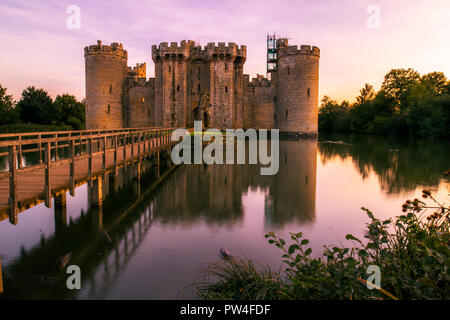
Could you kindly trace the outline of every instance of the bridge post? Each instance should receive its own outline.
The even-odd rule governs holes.
[[[56,133],[55,136],[55,161],[59,160],[58,159],[58,133]]]
[[[67,224],[67,209],[66,196],[66,192],[64,192],[56,197],[55,196],[54,201],[55,206],[54,209],[55,232],[55,233],[59,234],[62,230],[63,231]]]
[[[93,182],[92,186],[90,190],[91,196],[90,198],[91,202],[91,207],[95,207],[98,208],[102,207],[103,203],[102,202],[102,180],[100,176],[93,180]]]
[[[127,153],[126,149],[127,141],[127,134],[125,133],[122,140],[123,140],[123,156],[124,168],[126,168],[126,161]]]
[[[106,134],[102,139],[103,154],[102,165],[102,176],[104,179],[106,172],[106,157],[107,149],[106,145],[107,141]]]
[[[131,165],[134,166],[134,144],[135,136],[133,132],[131,135]]]
[[[145,130],[142,134],[143,146],[143,156],[145,159],[146,153],[146,133]]]
[[[39,152],[39,161],[41,165],[43,161],[42,158],[42,148],[41,137],[42,137],[40,133],[38,137],[39,143],[38,142],[39,146],[38,145]]]
[[[19,169],[22,168],[22,136],[19,136],[19,144],[18,146],[19,150],[18,167]]]
[[[114,154],[114,174],[117,175],[118,173],[118,167],[117,163],[118,155],[118,137],[116,133],[114,136],[114,149],[115,147]]]
[[[75,194],[75,142],[72,138],[69,143],[69,155],[71,159],[70,168],[70,192],[71,196],[74,196]]]
[[[12,224],[17,224],[17,173],[18,175],[16,166],[17,160],[17,150],[15,145],[13,146],[9,146],[9,169],[10,173],[9,184],[9,193],[10,191],[9,200],[10,212],[9,219]]]
[[[92,183],[93,177],[92,178],[93,172],[93,149],[92,138],[88,138],[88,146],[87,144],[89,157],[88,160],[88,168],[89,182],[89,186],[92,187]]]
[[[141,148],[141,143],[142,135],[143,134],[139,133],[137,134],[139,143],[138,146],[138,152],[139,164],[141,161],[141,155],[142,157]]]
[[[152,153],[151,140],[152,142],[152,136],[151,132],[148,132],[147,135],[148,135],[147,138],[147,143],[148,153],[148,157],[150,157]]]
[[[45,206],[49,208],[51,208],[51,142],[47,142],[46,144],[45,142]]]

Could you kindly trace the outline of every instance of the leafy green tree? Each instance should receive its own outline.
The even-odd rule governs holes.
[[[448,110],[450,107],[448,96],[447,94],[444,99],[436,96],[436,86],[429,86],[428,83],[423,83],[412,88],[410,93],[408,96],[408,103],[409,107],[407,115],[407,121],[411,134],[422,137],[445,137],[448,133],[448,129],[447,125],[448,121]]]
[[[386,96],[393,99],[395,107],[398,111],[403,111],[407,108],[406,100],[408,93],[413,86],[419,84],[421,79],[419,73],[413,69],[410,68],[406,69],[393,69],[385,75],[384,80],[382,84],[381,90],[385,92]]]
[[[430,88],[435,95],[440,95],[445,93],[448,85],[447,79],[444,73],[442,72],[432,72],[427,74],[426,74],[421,77],[421,83],[425,85]]]
[[[80,130],[84,127],[85,119],[85,107],[83,103],[76,100],[75,96],[67,94],[57,96],[54,102],[54,109],[57,110],[60,116],[60,121],[70,125],[76,130]]]
[[[19,116],[17,112],[17,110],[14,106],[14,103],[12,95],[7,95],[6,92],[7,88],[3,88],[0,84],[0,125],[8,124],[12,124],[18,122],[19,118]]]
[[[371,101],[375,98],[375,91],[372,85],[366,83],[364,87],[360,90],[360,96],[359,96],[356,98],[357,104],[361,104]]]
[[[29,87],[22,92],[22,97],[17,105],[19,109],[20,113],[20,118],[23,122],[28,123],[49,124],[53,124],[59,121],[60,114],[59,114],[58,110],[55,110],[52,99],[45,90],[41,89],[37,89],[33,86]]]
[[[330,99],[331,98],[325,95],[321,101],[321,107],[319,110],[319,129],[321,130],[328,131],[332,130],[337,131],[348,131],[350,127],[351,117],[349,110],[349,104],[346,100],[340,104],[335,101]]]

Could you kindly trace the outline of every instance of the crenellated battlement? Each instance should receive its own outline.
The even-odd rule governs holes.
[[[246,79],[246,77],[245,76],[247,76],[247,80],[248,86],[253,87],[270,87],[271,85],[271,84],[270,80],[264,77],[264,75],[257,74],[257,76],[256,78],[252,78],[251,82],[249,82],[249,76],[244,74],[244,79]]]
[[[299,50],[297,45],[287,45],[289,46],[280,45],[278,48],[278,58],[289,55],[295,55],[299,54],[304,55],[313,55],[319,57],[320,57],[320,50],[319,48],[315,46],[305,45],[301,45]]]
[[[224,42],[218,42],[217,45],[213,42],[207,44],[204,48],[204,50],[210,59],[215,59],[219,58],[224,59],[230,59],[234,60],[236,57],[240,57],[244,62],[246,58],[247,47],[244,45],[239,46],[232,42],[229,42],[227,47]]]
[[[189,54],[192,47],[195,47],[195,42],[192,40],[182,40],[179,45],[177,42],[171,42],[170,45],[166,42],[162,42],[159,46],[155,45],[152,46],[152,58],[153,60],[165,58],[185,58],[189,57]]]
[[[146,79],[146,63],[139,63],[133,66],[127,66],[127,52],[121,43],[114,42],[109,45],[103,45],[101,41],[84,49],[86,69],[86,122],[88,128],[102,128],[132,126],[141,126],[192,127],[195,120],[202,120],[208,127],[221,128],[276,128],[287,134],[306,134],[317,135],[318,93],[319,84],[318,80],[320,51],[318,47],[307,45],[290,45],[287,37],[283,38],[268,37],[268,71],[271,78],[258,74],[253,79],[247,74],[243,74],[247,51],[247,47],[233,42],[210,42],[203,46],[191,40],[184,40],[180,42],[164,42],[152,46],[151,53],[155,68],[155,78]],[[275,47],[272,40],[276,38]],[[272,70],[269,64],[274,65]]]
[[[84,54],[86,58],[86,56],[97,55],[109,55],[116,56],[120,58],[127,59],[127,51],[123,49],[123,44],[121,43],[114,42],[109,45],[102,45],[102,41],[98,39],[97,44],[98,45],[94,45],[86,46],[84,49]]]

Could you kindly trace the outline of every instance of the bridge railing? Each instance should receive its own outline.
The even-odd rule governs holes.
[[[45,146],[48,142],[50,151],[54,153],[52,160],[58,160],[64,157],[64,150],[70,147],[71,140],[79,154],[88,151],[87,147],[90,139],[93,144],[93,148],[99,151],[101,140],[106,138],[107,142],[106,147],[108,149],[112,147],[115,139],[119,139],[120,146],[127,145],[132,139],[136,139],[141,135],[141,139],[160,137],[172,131],[173,128],[149,127],[145,128],[108,129],[88,130],[66,131],[42,132],[22,133],[0,134],[0,158],[11,155],[11,147],[15,147],[17,153],[15,162],[19,170],[20,169],[38,164],[42,164],[44,159]],[[24,154],[36,153],[36,158],[24,161]],[[7,161],[8,167],[0,168],[0,172],[10,170],[11,165],[10,161]]]
[[[56,132],[42,132],[0,135],[0,160],[7,156],[7,167],[0,171],[0,179],[9,179],[9,196],[8,203],[11,209],[11,216],[15,221],[17,209],[17,181],[19,173],[25,173],[44,168],[45,182],[45,204],[49,206],[52,188],[51,179],[51,172],[55,162],[69,161],[70,173],[70,189],[72,194],[75,184],[75,164],[77,160],[88,158],[88,180],[92,184],[94,172],[94,156],[102,154],[102,171],[105,175],[107,168],[107,153],[113,151],[113,170],[117,174],[119,162],[118,157],[119,147],[123,153],[122,163],[127,164],[127,150],[131,149],[131,162],[133,163],[135,158],[141,159],[148,154],[170,144],[171,132],[176,128],[133,128],[131,129],[66,131]],[[24,162],[24,154],[32,154],[34,153],[34,159]],[[134,150],[137,143],[137,151]],[[27,158],[33,158],[31,155]]]

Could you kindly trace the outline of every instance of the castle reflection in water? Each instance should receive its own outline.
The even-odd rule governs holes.
[[[316,173],[317,161],[317,140],[303,140],[301,141],[280,141],[279,158],[280,164],[278,174],[271,176],[260,175],[260,165],[187,165],[173,173],[154,196],[153,202],[155,206],[157,216],[166,223],[182,222],[186,224],[194,224],[201,220],[214,224],[232,224],[239,221],[243,218],[244,211],[242,203],[243,197],[249,190],[259,189],[265,193],[265,224],[281,226],[294,221],[302,222],[313,221],[315,216]]]

